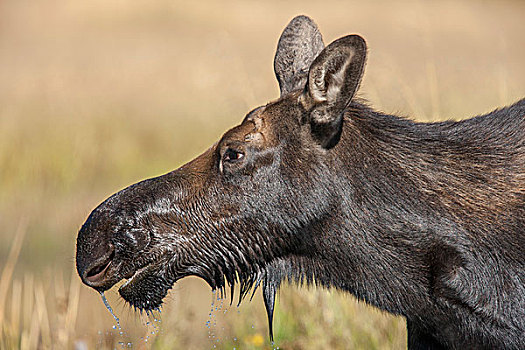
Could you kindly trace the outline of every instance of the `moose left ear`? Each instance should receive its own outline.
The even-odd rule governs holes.
[[[323,148],[330,149],[337,144],[341,136],[343,120],[343,114],[353,97],[360,83],[364,70],[367,46],[363,38],[357,35],[349,35],[334,41],[324,49],[314,61],[309,70],[308,79],[303,100],[304,105],[310,112],[310,123],[313,136]]]

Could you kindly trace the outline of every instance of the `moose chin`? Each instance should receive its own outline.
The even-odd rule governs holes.
[[[94,209],[78,233],[76,263],[82,282],[101,293],[126,278],[118,293],[132,306],[146,310],[156,309],[176,281],[188,275],[202,277],[213,289],[240,288],[240,302],[253,288],[262,287],[271,333],[275,294],[283,281],[337,288],[385,311],[406,317],[409,349],[465,348],[470,349],[525,349],[525,101],[459,122],[420,123],[376,111],[356,96],[366,64],[367,44],[360,35],[347,35],[326,46],[315,23],[309,17],[297,16],[287,26],[280,37],[274,62],[281,97],[249,112],[239,125],[226,132],[219,141],[197,158],[167,174],[134,184],[116,193]]]

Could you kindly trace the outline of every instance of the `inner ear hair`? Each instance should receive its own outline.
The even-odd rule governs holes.
[[[311,71],[312,77],[311,84],[315,85],[311,89],[312,97],[316,103],[326,102],[324,101],[333,102],[337,101],[342,87],[344,83],[345,73],[347,68],[355,54],[354,50],[350,48],[341,48],[341,51],[347,51],[327,62],[326,66],[317,66]]]
[[[305,108],[310,111],[309,118],[313,137],[321,146],[328,149],[334,147],[339,141],[342,132],[343,114],[355,94],[362,79],[366,58],[366,43],[363,38],[357,35],[349,35],[335,41],[325,48],[313,62],[309,71],[305,92],[302,96],[302,101]]]
[[[358,35],[349,35],[335,41],[323,50],[319,56],[315,59],[310,68],[307,89],[313,104],[313,105],[326,104],[342,112],[350,102],[354,95],[361,81],[366,60],[366,43],[363,38]]]

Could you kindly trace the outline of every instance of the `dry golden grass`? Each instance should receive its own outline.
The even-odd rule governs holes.
[[[121,319],[127,336],[121,337],[111,327],[114,322],[95,292],[81,285],[73,269],[76,232],[92,208],[113,192],[136,181],[172,170],[203,151],[250,109],[277,97],[278,91],[272,68],[273,54],[280,31],[293,16],[305,13],[317,20],[327,42],[349,33],[360,33],[367,39],[370,49],[368,66],[360,93],[377,108],[423,120],[458,118],[479,114],[510,103],[525,95],[525,3],[517,1],[482,2],[436,1],[265,1],[203,1],[41,0],[3,0],[0,5],[0,240],[0,348],[89,348],[112,348],[121,341],[132,341],[136,348],[232,348],[254,349],[271,348],[266,337],[266,322],[260,295],[255,295],[254,302],[215,311],[210,330],[206,326],[211,305],[211,291],[201,280],[189,279],[176,284],[163,311],[160,334],[152,335],[143,318],[122,306],[114,291],[107,294]],[[290,349],[404,348],[406,341],[403,321],[356,302],[352,297],[332,291],[308,290],[286,287],[281,293],[276,318],[277,346]],[[150,333],[149,341],[140,340]]]

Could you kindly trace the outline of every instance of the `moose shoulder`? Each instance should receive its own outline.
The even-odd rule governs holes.
[[[314,283],[347,291],[379,308],[407,318],[409,349],[440,348],[525,348],[525,99],[505,108],[460,122],[420,123],[375,111],[355,97],[364,69],[367,51],[365,41],[358,35],[345,36],[324,47],[320,32],[310,18],[299,15],[288,24],[279,41],[274,65],[281,92],[280,98],[254,110],[201,156],[169,174],[139,182],[111,196],[93,211],[79,232],[77,243],[77,270],[85,284],[103,292],[122,279],[129,279],[118,292],[130,305],[145,310],[157,308],[175,281],[189,275],[201,276],[213,289],[240,284],[240,300],[253,288],[261,284],[271,326],[275,294],[282,281]]]

